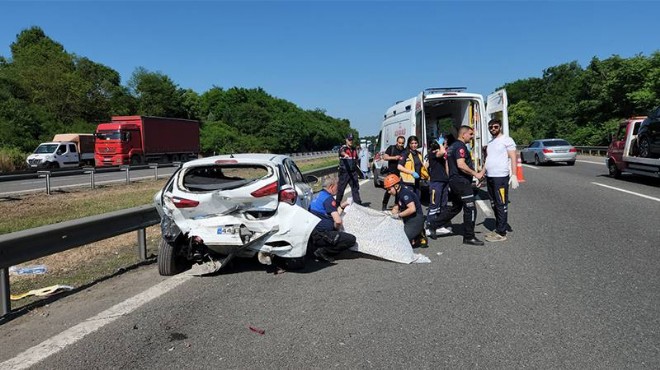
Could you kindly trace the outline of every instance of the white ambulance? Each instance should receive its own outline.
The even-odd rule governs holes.
[[[375,155],[373,163],[374,185],[381,188],[385,174],[381,173],[381,168],[387,168],[387,162],[382,157],[388,147],[394,145],[398,136],[408,137],[415,134],[418,138],[423,155],[426,156],[429,143],[441,135],[445,136],[450,142],[457,137],[458,128],[463,125],[473,127],[475,131],[475,137],[472,143],[472,155],[477,171],[484,166],[484,151],[487,144],[492,138],[488,130],[487,124],[490,119],[497,118],[502,121],[504,135],[509,135],[506,91],[502,89],[488,96],[486,106],[482,95],[465,92],[465,87],[450,87],[446,88],[430,88],[423,91],[417,96],[406,100],[397,102],[386,111],[375,148]]]

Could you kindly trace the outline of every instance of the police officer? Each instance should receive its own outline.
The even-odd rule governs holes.
[[[335,255],[351,247],[356,243],[356,239],[354,235],[341,231],[343,227],[340,214],[346,206],[346,203],[339,205],[333,197],[337,193],[338,187],[336,176],[326,176],[322,182],[323,188],[310,205],[310,212],[321,219],[312,232],[310,239],[312,245],[316,248],[314,254],[318,259],[333,263]]]
[[[387,160],[387,169],[388,174],[393,174],[399,176],[398,162],[402,159],[402,153],[404,152],[405,140],[406,140],[404,136],[398,136],[396,139],[396,144],[389,146],[386,150],[383,156],[383,159]],[[383,197],[382,206],[382,210],[385,211],[389,202],[391,196],[387,189]]]
[[[359,192],[359,181],[357,172],[358,168],[357,163],[358,156],[356,148],[353,145],[353,134],[349,133],[346,137],[346,142],[339,150],[339,167],[338,171],[339,177],[339,182],[336,197],[337,203],[341,204],[346,186],[350,184],[353,201],[358,204],[361,204],[361,200]]]
[[[458,138],[448,149],[449,185],[451,189],[450,197],[452,201],[452,206],[442,211],[440,216],[430,226],[431,236],[433,239],[435,227],[443,225],[447,223],[463,209],[463,223],[464,229],[463,244],[482,246],[484,242],[476,238],[474,230],[477,212],[475,205],[474,192],[472,186],[472,178],[475,177],[480,181],[484,179],[485,169],[477,172],[474,168],[473,162],[471,157],[470,150],[467,145],[474,138],[474,129],[468,126],[461,126],[458,132]]]
[[[394,174],[388,174],[384,180],[384,187],[390,194],[395,196],[395,204],[392,210],[392,217],[396,219],[402,219],[404,224],[404,231],[412,246],[426,248],[428,244],[424,231],[424,218],[422,207],[419,199],[413,190],[406,186],[402,186],[400,177]]]

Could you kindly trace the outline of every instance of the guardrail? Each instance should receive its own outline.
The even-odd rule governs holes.
[[[92,167],[70,168],[65,168],[49,170],[51,176],[63,176],[83,174],[90,168],[95,168],[96,173],[107,172],[113,172],[120,171],[122,166],[108,166],[106,167]],[[33,170],[28,170],[26,171],[17,171],[10,173],[0,173],[0,182],[35,178],[39,177],[39,171]],[[318,157],[327,155],[336,154],[331,151],[315,151],[313,152],[289,153],[284,154],[294,158],[301,159]],[[129,167],[136,170],[141,169],[153,168],[151,163],[143,165],[130,165]],[[174,162],[172,163],[160,163],[159,166],[164,167],[178,166]]]
[[[137,231],[137,250],[142,261],[146,259],[146,228],[158,224],[160,219],[155,207],[151,205],[146,205],[83,218],[6,234],[0,236],[0,316],[4,316],[11,312],[9,276],[9,267],[25,262],[99,241],[130,232]],[[324,168],[304,172],[304,175],[322,176],[336,171],[338,166],[329,166]]]
[[[594,155],[605,156],[608,148],[607,146],[575,146],[579,153],[584,154]]]

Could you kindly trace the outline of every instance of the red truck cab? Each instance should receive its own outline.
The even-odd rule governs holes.
[[[139,116],[113,116],[110,123],[102,123],[98,125],[96,132],[95,161],[97,166],[137,165],[149,162],[167,163],[177,161],[186,161],[197,157],[200,150],[199,121],[161,117]]]

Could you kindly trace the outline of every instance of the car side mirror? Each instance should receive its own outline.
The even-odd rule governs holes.
[[[306,175],[304,179],[307,184],[315,184],[319,182],[319,178],[317,176],[311,175]]]

